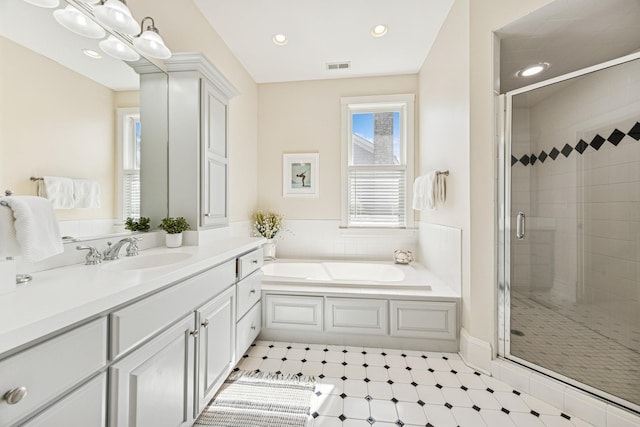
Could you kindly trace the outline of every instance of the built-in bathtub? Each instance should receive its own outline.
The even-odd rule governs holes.
[[[332,344],[343,344],[437,351],[458,351],[458,324],[460,296],[430,272],[417,265],[403,265],[386,262],[278,260],[263,265],[262,294],[262,324],[261,339]]]
[[[264,275],[263,282],[287,282],[334,285],[341,285],[358,287],[369,286],[375,287],[416,288],[427,290],[431,289],[427,275],[418,273],[412,266],[380,262],[308,261],[287,261],[274,262],[265,264],[262,268]]]

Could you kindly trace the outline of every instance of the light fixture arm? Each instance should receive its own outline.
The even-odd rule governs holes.
[[[155,23],[152,17],[146,17],[142,19],[140,26],[141,27],[140,32],[137,36],[139,37],[144,31],[152,31],[159,34],[159,30],[155,27]],[[144,27],[144,23],[146,20],[150,20],[151,24],[145,29]]]

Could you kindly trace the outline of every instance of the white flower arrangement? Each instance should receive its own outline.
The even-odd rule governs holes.
[[[257,210],[252,215],[253,223],[256,234],[269,239],[274,239],[279,232],[284,229],[283,222],[283,217],[281,214],[271,211],[265,211]]]

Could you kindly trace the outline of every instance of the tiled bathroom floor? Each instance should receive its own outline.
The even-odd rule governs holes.
[[[539,400],[520,392],[505,384],[466,366],[458,354],[425,352],[362,347],[256,341],[238,364],[237,369],[315,376],[318,383],[311,404],[309,427],[392,427],[411,426],[456,427],[585,427],[591,425],[574,416],[566,414]]]
[[[519,357],[635,403],[640,403],[640,353],[568,316],[566,311],[555,311],[521,294],[512,292],[511,305],[511,329],[521,331],[523,336],[511,334],[511,354]]]

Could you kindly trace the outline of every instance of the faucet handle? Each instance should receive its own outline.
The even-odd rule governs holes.
[[[89,251],[85,259],[85,265],[96,265],[101,263],[102,259],[102,255],[95,247],[89,246],[77,246],[76,249],[79,250],[87,250]]]
[[[126,255],[127,257],[136,256],[139,254],[138,242],[142,240],[142,238],[138,237],[133,237],[129,239],[129,244],[126,249]]]

